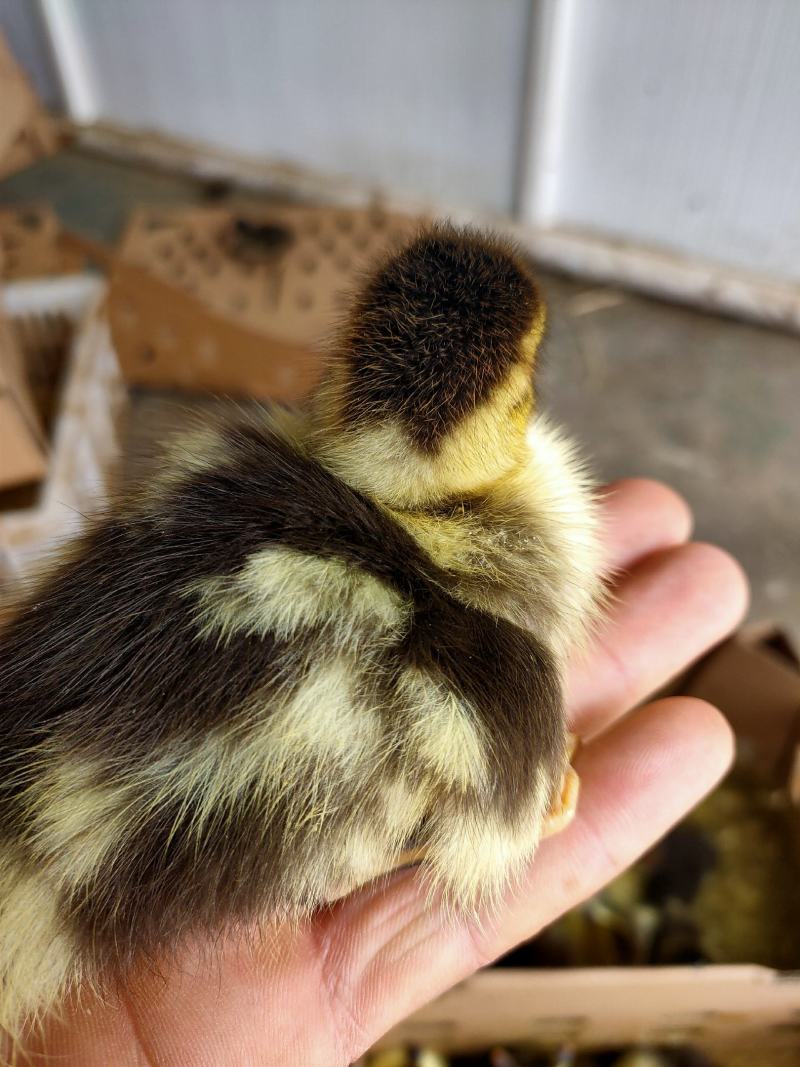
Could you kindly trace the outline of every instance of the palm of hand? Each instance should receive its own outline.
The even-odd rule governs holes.
[[[419,871],[401,871],[386,885],[365,888],[299,928],[283,928],[259,946],[233,934],[223,946],[190,945],[159,968],[143,970],[119,1004],[103,1004],[84,997],[32,1039],[31,1062],[94,1067],[222,1067],[247,1064],[345,1067],[403,1016],[543,927],[618,874],[675,822],[714,785],[730,763],[732,744],[727,726],[714,708],[689,698],[672,698],[631,709],[737,625],[746,605],[746,584],[735,562],[715,547],[687,543],[690,521],[686,507],[669,489],[639,480],[617,483],[604,497],[608,567],[616,573],[614,608],[588,654],[568,679],[572,729],[588,741],[576,761],[583,788],[577,817],[567,831],[544,843],[520,884],[508,892],[503,906],[473,922],[449,918],[438,904],[428,904]]]

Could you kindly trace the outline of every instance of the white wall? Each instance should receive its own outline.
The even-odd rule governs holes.
[[[524,86],[528,7],[526,0],[282,0],[71,0],[90,65],[88,73],[100,117],[156,128],[252,154],[273,156],[390,184],[395,188],[452,202],[506,211],[511,208]]]
[[[458,207],[509,211],[516,208],[541,236],[544,254],[571,267],[634,283],[650,271],[646,285],[688,297],[738,307],[748,271],[764,277],[775,293],[753,281],[746,300],[752,310],[772,298],[771,318],[800,323],[800,0],[38,0],[47,12],[76,114],[154,128],[247,153],[297,162]],[[46,84],[46,48],[36,37],[35,0],[0,0],[0,18]],[[682,261],[660,263],[647,250],[713,263],[735,280],[721,297],[717,268],[681,281]],[[596,235],[600,249],[581,238]]]
[[[539,134],[550,143],[546,178],[532,170],[524,210],[535,224],[588,230],[634,245],[650,245],[787,280],[800,281],[800,1],[791,0],[556,0],[556,66],[534,90],[551,95]]]
[[[62,103],[61,88],[39,9],[35,0],[0,0],[0,29],[5,35],[17,60],[23,67],[40,97],[48,107],[60,108]]]

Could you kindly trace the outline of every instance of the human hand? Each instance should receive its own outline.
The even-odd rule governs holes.
[[[577,817],[565,832],[543,843],[529,869],[496,910],[472,920],[452,918],[437,902],[428,902],[420,871],[404,870],[378,886],[366,887],[312,920],[258,939],[234,933],[215,946],[192,944],[158,966],[143,966],[119,1001],[106,1004],[87,992],[30,1040],[30,1063],[56,1062],[63,1067],[225,1067],[232,1065],[346,1067],[402,1017],[550,923],[613,878],[653,843],[721,778],[733,754],[730,731],[719,713],[701,701],[670,698],[630,710],[734,628],[746,608],[746,583],[739,568],[722,550],[687,542],[691,520],[684,504],[670,490],[651,482],[628,480],[611,486],[603,495],[608,565],[616,573],[612,610],[587,655],[573,667],[567,684],[571,729],[586,741],[575,761],[582,785]]]

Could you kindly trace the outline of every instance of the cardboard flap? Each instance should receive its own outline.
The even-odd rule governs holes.
[[[344,310],[343,296],[375,256],[399,244],[417,230],[419,218],[388,214],[379,208],[349,209],[260,204],[235,208],[200,208],[178,211],[141,210],[135,214],[121,244],[111,283],[110,315],[114,340],[126,378],[133,382],[232,392],[290,401],[303,397],[321,370],[320,352]]]
[[[32,203],[0,209],[0,251],[2,255],[0,266],[0,276],[7,281],[34,278],[79,272],[85,267],[86,257],[82,251],[62,239],[62,230],[59,218],[48,204]]]
[[[56,150],[58,143],[58,135],[54,123],[41,106],[27,79],[12,54],[6,40],[0,30],[0,176],[4,176],[29,165],[41,156],[49,154]]]
[[[4,168],[4,158],[37,109],[37,99],[13,56],[4,35],[0,31],[0,100],[2,104],[0,108],[0,173]]]
[[[44,435],[29,392],[21,355],[14,340],[9,324],[0,310],[0,488],[6,488],[38,481],[46,475],[47,465]]]
[[[587,1048],[638,1043],[670,1043],[682,1041],[729,1042],[779,1029],[800,1010],[800,980],[755,966],[719,966],[707,967],[581,969],[568,971],[489,970],[476,974],[412,1015],[382,1038],[377,1047],[429,1045],[445,1052],[486,1049],[494,1045],[535,1044]]]
[[[797,742],[800,738],[800,676],[788,638],[772,629],[761,626],[746,629],[722,644],[702,661],[681,687],[682,693],[709,701],[723,712],[736,734],[740,760],[766,781],[779,785],[785,784]]]

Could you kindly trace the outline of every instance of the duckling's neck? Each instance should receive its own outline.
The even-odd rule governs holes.
[[[452,500],[485,492],[524,463],[524,439],[519,440],[518,447],[503,453],[486,451],[480,467],[456,448],[445,446],[433,454],[424,453],[412,445],[400,427],[387,422],[376,426],[349,430],[343,434],[318,434],[314,436],[313,452],[323,464],[351,487],[370,496],[383,505],[397,510],[428,511]]]

